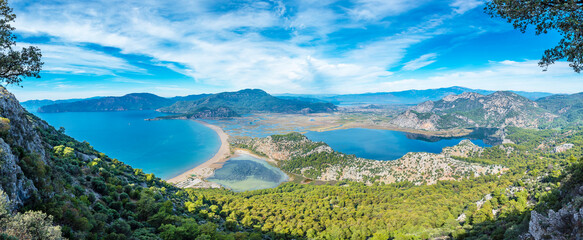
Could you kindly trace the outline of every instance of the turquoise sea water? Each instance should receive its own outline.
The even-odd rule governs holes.
[[[278,168],[273,166],[262,160],[246,154],[241,155],[230,159],[224,164],[222,168],[216,170],[214,175],[206,180],[218,183],[237,192],[252,190],[271,188],[278,186],[279,184],[288,180],[288,176]]]
[[[57,129],[61,126],[65,128],[65,133],[80,141],[87,141],[97,150],[105,153],[112,158],[116,158],[134,168],[141,168],[147,173],[152,173],[163,179],[168,179],[199,165],[212,157],[218,150],[220,146],[220,140],[217,134],[211,129],[197,122],[188,120],[175,120],[145,121],[144,119],[153,118],[162,114],[154,111],[125,111],[121,112],[82,112],[60,113],[34,113]]]
[[[406,133],[396,131],[358,128],[346,129],[321,132],[308,132],[305,134],[311,141],[322,141],[326,143],[335,150],[349,154],[354,154],[359,157],[377,160],[394,160],[399,158],[410,152],[421,152],[440,153],[444,147],[454,146],[465,138],[444,139],[434,142],[432,142],[408,138]],[[483,147],[488,145],[481,140],[470,140],[475,144]]]

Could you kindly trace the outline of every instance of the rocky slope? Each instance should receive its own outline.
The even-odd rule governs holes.
[[[571,123],[581,123],[583,120],[583,93],[575,93],[577,94],[565,95],[554,95],[542,98],[537,100],[536,103],[541,107],[560,117],[559,121],[556,121],[555,126],[559,126]]]
[[[275,135],[264,138],[249,139],[245,138],[233,139],[233,144],[240,147],[249,149],[257,153],[279,161],[278,165],[285,170],[309,178],[325,181],[349,180],[370,183],[377,181],[388,183],[408,181],[418,184],[433,184],[441,180],[457,180],[472,176],[502,173],[505,169],[500,165],[482,165],[456,160],[452,157],[466,157],[472,155],[479,155],[483,149],[466,140],[451,148],[445,148],[441,154],[423,153],[409,153],[401,158],[393,161],[381,161],[359,158],[352,155],[346,155],[335,151],[324,143],[311,141],[301,134],[294,133],[286,135]]]
[[[37,190],[31,178],[28,177],[23,170],[22,165],[35,163],[40,164],[46,164],[50,162],[50,155],[45,150],[46,146],[36,130],[38,128],[48,128],[47,124],[43,122],[34,121],[32,116],[27,113],[20,105],[13,95],[4,88],[0,86],[0,120],[1,124],[0,141],[0,190],[4,191],[14,205],[21,205],[30,198]]]
[[[536,128],[542,124],[552,122],[557,116],[539,107],[537,103],[526,98],[511,92],[500,91],[487,95],[482,95],[478,93],[467,92],[459,95],[449,95],[438,101],[426,101],[409,109],[392,120],[391,123],[399,127],[433,131],[458,128],[503,128],[507,126],[514,126],[528,128]]]

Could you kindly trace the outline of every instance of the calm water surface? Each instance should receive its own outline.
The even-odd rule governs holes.
[[[436,142],[431,142],[406,138],[406,133],[396,131],[358,128],[346,129],[321,132],[308,132],[305,134],[311,141],[322,141],[326,143],[335,150],[349,154],[354,154],[359,157],[377,160],[394,160],[399,158],[410,152],[421,152],[440,153],[444,147],[454,146],[465,138],[444,139]],[[481,140],[470,140],[475,144],[482,147],[489,146]]]
[[[237,192],[269,188],[277,187],[280,184],[288,180],[288,176],[278,168],[273,166],[262,160],[246,154],[243,154],[239,156],[229,159],[220,169],[216,170],[214,175],[206,180],[218,183]]]
[[[97,150],[105,153],[109,156],[130,165],[134,168],[141,168],[147,173],[152,173],[164,179],[168,179],[199,165],[213,156],[218,150],[220,146],[220,139],[214,131],[197,122],[186,120],[175,120],[145,121],[144,119],[151,118],[162,115],[154,111],[124,111],[122,112],[81,112],[59,113],[34,113],[56,128],[64,127],[67,134],[80,141],[87,141]]]

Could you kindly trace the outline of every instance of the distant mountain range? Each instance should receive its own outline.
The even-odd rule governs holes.
[[[408,105],[417,104],[428,100],[435,101],[449,95],[457,95],[466,92],[475,92],[484,95],[494,93],[494,91],[488,90],[473,89],[454,86],[455,87],[421,90],[412,90],[393,92],[386,92],[355,94],[339,95],[282,94],[274,96],[280,99],[316,103],[324,103],[329,102],[338,105],[390,104],[403,104]],[[30,100],[21,103],[29,112],[37,112],[41,107],[51,105],[60,105],[45,108],[41,111],[49,112],[56,111],[110,111],[146,109],[156,109],[157,104],[163,102],[172,102],[162,107],[166,107],[180,101],[193,101],[217,94],[203,94],[165,98],[171,101],[160,100],[155,97],[162,98],[153,94],[151,96],[141,98],[146,102],[142,104],[135,101],[139,98],[134,94],[129,94],[121,97],[95,97],[84,99],[54,100]],[[532,100],[550,96],[554,94],[542,92],[533,92],[513,91],[517,94]],[[82,102],[77,104],[66,104],[64,103]],[[96,99],[101,99],[98,101],[91,101]]]
[[[324,102],[317,102],[305,101],[294,99],[285,99],[274,97],[262,90],[258,89],[247,89],[234,92],[226,92],[215,94],[193,101],[179,101],[170,106],[161,108],[158,111],[177,114],[185,114],[190,117],[194,116],[198,116],[201,111],[205,111],[207,118],[219,117],[226,114],[231,115],[235,114],[240,115],[259,112],[286,113],[297,114],[332,112],[338,108],[333,104]]]
[[[479,93],[467,92],[456,95],[450,95],[438,101],[427,101],[410,108],[392,120],[391,123],[397,126],[405,128],[428,130],[437,130],[457,128],[502,128],[508,126],[535,128],[557,126],[562,126],[583,120],[583,93],[568,95],[555,95],[541,98],[535,101],[529,99],[512,92],[504,91],[498,91],[485,96]]]
[[[39,112],[48,112],[52,113],[57,112],[76,112],[99,111],[116,111],[139,110],[146,110],[155,109],[172,104],[175,101],[152,94],[146,93],[133,93],[118,97],[105,97],[101,98],[54,104],[43,106],[38,109]]]
[[[337,107],[333,104],[320,101],[305,101],[301,99],[280,98],[274,97],[262,90],[256,89],[247,89],[235,92],[226,92],[215,94],[211,94],[191,95],[183,97],[166,98],[148,93],[135,93],[129,94],[119,97],[99,97],[90,99],[66,100],[53,101],[47,100],[36,100],[24,102],[23,104],[32,107],[37,107],[36,111],[46,113],[69,112],[123,111],[132,110],[157,110],[164,112],[178,114],[182,117],[193,118],[225,118],[236,117],[246,114],[258,112],[289,113],[312,113],[331,112],[335,111]]]
[[[105,111],[156,110],[189,118],[224,118],[237,117],[245,114],[261,112],[284,113],[311,113],[332,112],[337,109],[336,105],[381,104],[401,104],[405,105],[423,103],[405,112],[391,122],[398,126],[419,129],[434,130],[464,127],[483,127],[509,125],[532,127],[551,122],[561,125],[583,119],[583,94],[565,95],[556,95],[540,92],[498,92],[460,87],[450,87],[435,89],[341,95],[302,95],[286,94],[275,97],[259,89],[247,89],[239,91],[166,98],[148,93],[133,93],[118,97],[97,97],[86,99],[56,100],[32,100],[21,103],[30,111],[49,112],[82,112]]]
[[[312,99],[312,101],[324,101],[333,103],[339,105],[377,104],[417,104],[426,101],[437,101],[449,95],[456,95],[468,92],[475,92],[483,95],[487,95],[496,92],[490,90],[472,89],[463,87],[453,86],[454,87],[422,90],[411,90],[392,92],[385,92],[339,95],[318,95],[296,94],[289,94],[275,95],[281,97],[294,98],[292,97],[301,98]],[[517,94],[532,100],[552,95],[552,93],[536,92],[512,91]]]
[[[38,111],[39,112],[51,113],[60,112],[85,112],[108,111],[146,110],[152,110],[171,105],[179,101],[187,101],[196,100],[210,95],[212,94],[206,94],[183,96],[168,98],[161,97],[150,93],[133,93],[118,97],[97,97],[86,99],[58,100],[57,101],[47,100],[34,100],[23,102],[22,105],[28,110],[34,112]]]
[[[25,101],[20,103],[27,111],[32,112],[37,112],[39,108],[45,106],[55,104],[66,103],[80,101],[94,99],[103,98],[101,97],[91,97],[93,98],[81,99],[76,99],[56,100],[33,100]]]

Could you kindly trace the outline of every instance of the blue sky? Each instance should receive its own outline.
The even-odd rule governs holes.
[[[493,19],[483,13],[484,4],[482,0],[417,1],[395,0],[334,0],[260,1],[182,0],[166,1],[144,0],[100,0],[90,1],[68,0],[13,0],[9,2],[18,17],[14,25],[21,46],[34,45],[41,47],[45,64],[41,79],[25,79],[22,87],[9,87],[20,100],[37,99],[58,99],[118,95],[134,92],[149,92],[165,96],[172,96],[236,90],[247,88],[260,88],[272,93],[358,93],[461,86],[480,89],[538,91],[569,93],[583,91],[583,76],[572,71],[566,62],[559,62],[544,72],[536,65],[544,50],[554,46],[561,38],[556,32],[536,37],[532,31],[523,34],[501,19]]]

